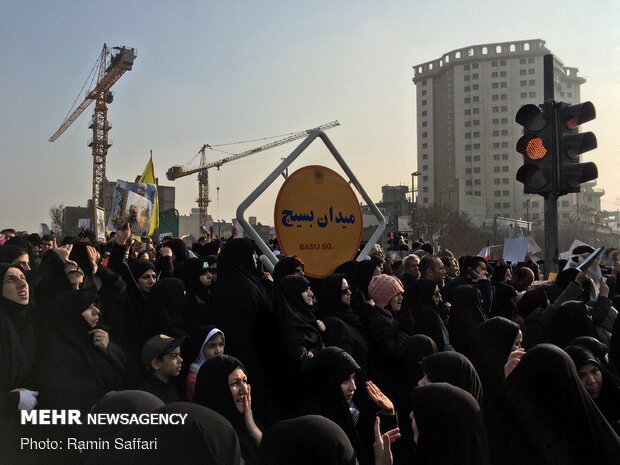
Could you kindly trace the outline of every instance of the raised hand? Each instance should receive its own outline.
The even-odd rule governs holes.
[[[371,381],[366,381],[366,389],[370,397],[376,405],[380,408],[382,412],[386,414],[393,415],[395,411],[392,401]]]

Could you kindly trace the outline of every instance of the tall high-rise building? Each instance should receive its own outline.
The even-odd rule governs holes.
[[[535,222],[543,218],[543,197],[523,194],[523,185],[515,179],[516,172],[523,162],[523,158],[515,149],[516,142],[522,134],[522,127],[515,122],[515,114],[521,106],[528,103],[539,104],[543,102],[543,55],[551,53],[542,39],[509,42],[475,45],[448,52],[437,59],[414,66],[413,82],[416,86],[417,114],[417,167],[419,172],[418,201],[421,206],[439,205],[467,213],[476,224],[495,216],[528,219]],[[566,67],[556,56],[554,60],[555,100],[570,103],[580,103],[580,87],[585,81],[574,67]],[[561,196],[559,203],[559,220],[569,221],[579,213],[583,195]],[[594,183],[590,183],[589,194],[599,197],[604,193],[599,189],[592,189]]]

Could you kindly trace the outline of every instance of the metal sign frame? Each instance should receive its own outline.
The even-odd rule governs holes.
[[[326,134],[321,129],[312,132],[291,153],[258,185],[238,207],[236,213],[237,220],[247,233],[249,237],[253,239],[266,258],[261,257],[261,261],[271,273],[278,260],[269,247],[262,239],[257,232],[246,220],[244,215],[249,206],[253,204],[259,196],[263,194],[281,174],[285,172],[288,168],[315,139],[320,138],[336,161],[349,178],[349,183],[353,185],[365,201],[379,222],[376,229],[366,245],[359,255],[357,261],[363,261],[386,228],[386,221],[383,215],[367,193]]]

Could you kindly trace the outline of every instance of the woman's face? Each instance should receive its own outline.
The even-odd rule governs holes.
[[[203,348],[203,354],[206,360],[219,356],[224,354],[224,348],[225,346],[223,337],[221,333],[218,333],[212,337]]]
[[[244,413],[245,409],[245,397],[247,394],[249,385],[247,381],[247,376],[241,368],[236,368],[228,377],[228,383],[231,394],[236,407],[239,413]]]
[[[9,268],[4,276],[2,286],[2,296],[8,300],[23,305],[27,305],[29,302],[29,286],[22,271],[17,268]]]
[[[82,312],[82,316],[87,323],[93,328],[96,326],[99,321],[99,317],[100,311],[93,303],[87,309]]]
[[[207,287],[211,285],[212,283],[212,276],[210,272],[206,271],[201,274],[199,278],[201,285]]]
[[[341,289],[342,295],[341,299],[344,304],[349,305],[350,305],[351,301],[351,293],[350,288],[346,279],[343,279],[342,282]]]
[[[433,293],[433,301],[436,307],[437,306],[440,304],[440,303],[442,299],[439,287],[437,286],[436,286]]]
[[[401,292],[392,297],[392,298],[389,302],[388,306],[392,311],[396,312],[400,311],[402,305],[403,299],[403,293]]]
[[[209,266],[209,271],[211,275],[211,279],[212,283],[215,283],[217,280],[217,263],[214,263]]]
[[[352,399],[356,390],[356,385],[355,380],[356,374],[352,373],[346,380],[341,383],[341,388],[346,401],[350,402]]]
[[[523,335],[521,330],[519,330],[516,336],[511,349],[511,352],[521,348],[522,344]]]
[[[597,365],[592,363],[588,363],[580,368],[578,371],[579,378],[581,383],[593,399],[596,399],[600,394],[602,387],[603,380],[602,377],[602,373]]]
[[[12,265],[16,265],[21,266],[21,267],[24,271],[28,271],[32,269],[31,268],[29,262],[29,257],[28,253],[23,253],[23,254],[19,256],[13,260]]]
[[[143,274],[139,277],[138,282],[139,287],[142,291],[149,292],[156,281],[156,274],[154,270],[150,269]]]
[[[315,305],[314,304],[314,295],[310,287],[309,286],[306,290],[301,293],[303,299],[306,305],[311,306]]]
[[[504,279],[504,282],[507,282],[511,280],[512,278],[512,274],[510,268],[507,268]]]
[[[418,443],[419,437],[419,432],[413,411],[411,411],[410,414],[411,423],[413,434],[413,439],[416,444]]]

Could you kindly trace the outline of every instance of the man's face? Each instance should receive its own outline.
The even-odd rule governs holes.
[[[405,272],[410,275],[414,278],[416,279],[420,277],[419,266],[420,261],[418,257],[414,255],[414,257],[409,259],[407,263],[405,268]]]
[[[45,253],[53,248],[53,241],[49,240],[51,241],[42,241],[42,243],[40,249],[40,254],[42,257]]]
[[[450,261],[450,265],[446,270],[447,277],[448,276],[453,277],[453,278],[458,276],[460,272],[458,261],[455,259],[451,259]]]
[[[439,258],[435,257],[433,259],[433,266],[429,269],[427,278],[434,282],[440,287],[444,285],[445,273],[445,268],[442,261]]]

